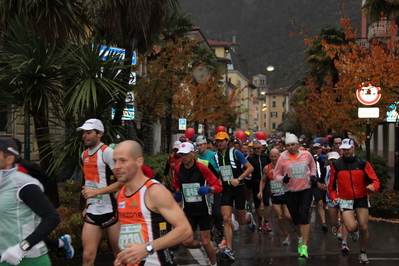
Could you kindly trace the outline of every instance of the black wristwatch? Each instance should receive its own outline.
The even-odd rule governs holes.
[[[21,250],[25,251],[26,252],[28,251],[30,247],[30,243],[26,240],[22,240],[24,241],[21,241],[19,245],[20,245]]]
[[[154,254],[154,248],[151,242],[147,242],[146,245],[146,250],[150,255]]]

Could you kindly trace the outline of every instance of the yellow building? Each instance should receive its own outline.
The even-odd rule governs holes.
[[[208,42],[214,51],[214,52],[218,58],[225,58],[229,60],[227,64],[227,75],[226,79],[228,87],[239,92],[237,99],[236,105],[238,108],[239,115],[237,117],[236,127],[234,130],[252,130],[254,121],[253,116],[253,86],[247,77],[247,67],[244,61],[240,59],[236,52],[238,48],[237,44],[233,42],[221,42],[212,40],[208,40]]]

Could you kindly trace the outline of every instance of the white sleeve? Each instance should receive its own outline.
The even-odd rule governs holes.
[[[103,154],[103,160],[110,168],[112,171],[114,168],[114,163],[113,159],[114,151],[112,148],[108,147],[104,149]]]

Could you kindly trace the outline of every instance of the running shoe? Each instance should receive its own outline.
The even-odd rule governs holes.
[[[307,246],[302,246],[301,253],[300,252],[300,257],[307,258],[308,258]]]
[[[302,249],[303,241],[302,240],[298,240],[298,253],[301,254],[302,253]]]
[[[348,253],[349,252],[349,248],[348,248],[347,244],[342,244],[341,247],[341,252],[344,253]]]
[[[232,230],[235,231],[239,230],[239,224],[235,217],[233,213],[232,212],[231,218],[231,222]]]
[[[74,249],[72,245],[71,246],[72,241],[71,236],[69,234],[65,234],[60,238],[64,243],[63,249],[65,250],[66,254],[66,258],[68,259],[72,259],[74,256]]]
[[[360,253],[359,257],[358,258],[360,263],[367,264],[369,263],[369,261],[366,254],[364,253]]]
[[[249,202],[246,201],[245,206],[246,211],[249,212],[250,211],[250,207]]]
[[[322,231],[326,233],[327,231],[328,233],[328,228],[326,224],[324,224],[326,223],[322,224]]]
[[[290,245],[291,239],[290,241],[290,236],[286,236],[285,240],[283,241],[283,245],[286,246]]]
[[[252,232],[254,232],[256,228],[256,224],[253,218],[253,217],[252,213],[249,212],[245,213],[249,216],[250,220],[249,224],[248,225],[249,230]]]
[[[356,231],[351,233],[351,237],[354,242],[357,242],[359,238],[359,232],[357,229]]]
[[[225,248],[227,249],[224,251],[223,250],[222,256],[226,259],[234,261],[235,260],[234,256],[234,252],[229,248]]]
[[[342,227],[341,225],[338,229],[337,236],[338,240],[342,241]]]
[[[258,220],[258,231],[261,231],[262,229],[262,220]]]
[[[334,236],[337,236],[338,230],[339,229],[335,226],[332,226],[332,227],[331,231]]]
[[[273,231],[272,230],[269,223],[265,223],[264,226],[263,225],[265,231],[269,232]]]
[[[223,238],[219,245],[218,246],[218,247],[220,251],[224,251],[227,247],[227,242],[224,237]]]

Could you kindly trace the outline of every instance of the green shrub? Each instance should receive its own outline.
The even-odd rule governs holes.
[[[69,234],[71,236],[76,256],[82,255],[82,244],[81,235],[84,222],[81,214],[80,201],[81,197],[80,193],[81,189],[81,185],[79,181],[68,180],[62,188],[59,188],[60,206],[57,210],[60,215],[61,221],[57,228],[50,234],[49,238],[57,239],[65,234]],[[99,252],[111,252],[111,249],[108,243],[107,235],[104,231],[99,248]],[[50,249],[49,252],[50,257],[65,257],[65,252],[61,249]]]
[[[370,195],[371,208],[370,211],[371,215],[375,217],[380,217],[388,219],[399,219],[399,192],[394,190],[383,190],[385,191],[378,192]]]
[[[161,153],[158,154],[150,156],[144,156],[144,164],[149,167],[153,169],[155,172],[155,176],[154,178],[159,181],[161,181],[165,167],[167,159],[169,156],[169,154]]]
[[[381,185],[380,191],[381,191],[387,188],[387,184],[388,182],[392,177],[388,175],[388,163],[387,159],[384,158],[375,153],[371,152],[370,155],[370,162],[380,181]],[[366,159],[366,152],[362,150],[356,150],[355,152],[357,156],[358,156],[363,159]]]

